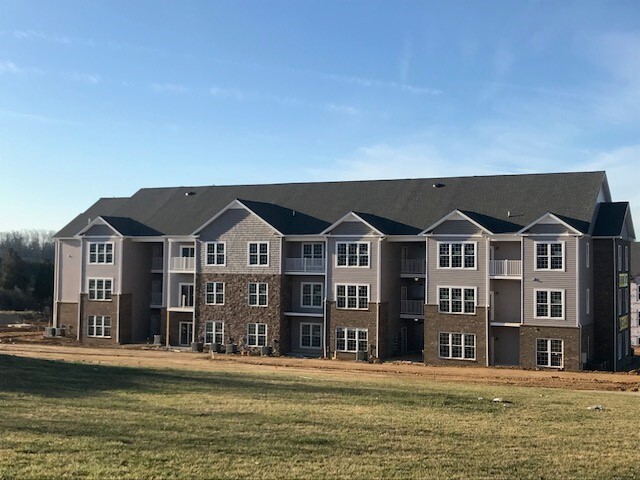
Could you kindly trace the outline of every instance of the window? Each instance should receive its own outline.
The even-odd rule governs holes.
[[[224,305],[224,282],[206,282],[205,299],[205,303],[209,305]]]
[[[564,242],[535,242],[536,256],[536,266],[535,270],[564,270]]]
[[[622,315],[623,313],[623,305],[622,307],[623,301],[623,293],[622,289],[619,288],[617,291],[617,303],[618,315]]]
[[[220,344],[224,344],[224,323],[220,321],[206,321],[205,324],[205,333],[204,344],[210,344],[215,343]]]
[[[268,283],[260,283],[250,282],[248,289],[248,304],[251,306],[268,306]]]
[[[301,307],[322,307],[323,286],[322,283],[301,283]]]
[[[586,314],[589,315],[590,313],[590,289],[586,289],[585,302],[586,300]]]
[[[111,336],[111,317],[107,316],[103,316],[89,315],[88,318],[88,330],[87,334],[89,337],[110,338]]]
[[[269,266],[269,242],[248,242],[248,265],[253,266]]]
[[[193,246],[181,246],[180,249],[180,257],[185,258],[194,258],[195,256],[195,247]]]
[[[223,266],[226,264],[225,249],[225,242],[210,242],[206,244],[206,265],[218,265]]]
[[[464,314],[476,314],[476,301],[475,303],[476,291],[475,287],[438,287],[439,303],[439,312],[443,313]]]
[[[313,259],[324,259],[323,252],[323,243],[302,243],[302,258]]]
[[[336,260],[336,267],[369,267],[369,243],[363,242],[336,242],[336,249],[337,253]]]
[[[536,299],[535,310],[535,318],[558,319],[564,319],[564,290],[534,290]]]
[[[318,323],[300,323],[300,346],[304,348],[321,348],[322,344],[322,325]]]
[[[563,340],[557,339],[536,339],[536,365],[542,367],[548,367],[563,368]]]
[[[89,243],[89,264],[114,264],[113,249],[113,243]]]
[[[450,242],[438,242],[439,259],[438,268],[444,269],[447,268],[476,269],[476,242],[470,242],[452,243]]]
[[[368,351],[368,329],[338,327],[336,330],[336,351],[347,352]]]
[[[624,271],[628,271],[629,269],[629,248],[630,247],[626,246],[624,248]]]
[[[267,325],[264,323],[249,323],[247,326],[247,346],[257,347],[266,346],[267,344]]]
[[[369,301],[369,285],[350,285],[338,284],[336,287],[336,307],[340,309],[367,309]]]
[[[475,360],[475,352],[476,338],[474,334],[452,333],[439,333],[439,358],[456,359]]]
[[[107,301],[112,299],[112,279],[89,278],[88,283],[88,292],[89,300]]]
[[[622,269],[622,246],[620,245],[618,245],[617,250],[617,261],[618,271],[621,271]]]
[[[180,299],[179,304],[180,307],[194,307],[194,284],[185,284],[181,283],[179,286]]]

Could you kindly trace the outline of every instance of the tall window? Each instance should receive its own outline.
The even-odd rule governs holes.
[[[336,267],[369,267],[369,243],[363,242],[336,242]]]
[[[301,307],[321,307],[322,305],[323,287],[322,283],[301,283]]]
[[[248,288],[248,304],[251,306],[268,306],[268,284],[264,283],[250,282]]]
[[[87,335],[90,337],[107,338],[111,338],[111,317],[109,316],[90,315],[88,318],[88,326]]]
[[[475,360],[475,354],[476,338],[474,334],[462,333],[439,333],[439,358]]]
[[[224,305],[224,282],[206,282],[205,291],[205,300],[206,304],[211,305]]]
[[[300,346],[304,348],[321,348],[322,344],[322,325],[318,323],[304,323],[304,322],[300,324]]]
[[[225,249],[225,242],[210,242],[206,244],[206,265],[218,265],[223,266],[226,264]]]
[[[269,266],[269,242],[248,242],[248,265],[253,266]]]
[[[557,339],[536,339],[536,365],[543,367],[557,367],[561,368],[563,365],[563,340]]]
[[[214,343],[223,344],[224,342],[224,323],[220,321],[206,321],[205,324],[205,335],[204,344],[210,344]]]
[[[179,286],[179,295],[180,293],[179,306],[182,307],[194,307],[194,284],[184,284],[180,283]]]
[[[336,287],[336,307],[339,309],[367,309],[369,301],[369,285],[352,285],[338,284]]]
[[[112,279],[89,278],[88,283],[88,292],[89,300],[99,300],[103,301],[107,300],[111,300],[112,296]]]
[[[629,248],[630,247],[626,246],[624,248],[624,271],[628,271],[629,269]]]
[[[445,269],[449,268],[470,269],[476,269],[476,242],[438,242],[438,251],[439,257],[438,268]]]
[[[471,314],[475,314],[476,304],[475,300],[476,294],[476,289],[473,287],[438,287],[439,303],[439,312],[444,313]]]
[[[267,346],[267,325],[264,323],[249,323],[247,326],[247,345],[252,347]]]
[[[536,254],[536,270],[564,270],[564,242],[535,242]]]
[[[617,250],[617,263],[618,271],[622,271],[622,246],[620,245],[618,245]]]
[[[347,352],[368,351],[368,329],[338,327],[336,330],[336,351]]]
[[[107,242],[93,242],[89,244],[89,264],[114,264],[113,247],[113,243]]]
[[[535,306],[535,318],[558,319],[564,319],[564,290],[535,290],[536,305]]]

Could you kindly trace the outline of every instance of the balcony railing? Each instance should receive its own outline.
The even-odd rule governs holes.
[[[325,258],[285,258],[285,272],[324,272],[325,266]]]
[[[151,268],[154,270],[162,270],[163,268],[163,258],[161,257],[152,257],[152,263]]]
[[[151,295],[151,305],[162,305],[163,301],[163,296],[162,292],[152,292]]]
[[[490,260],[490,276],[505,277],[518,277],[522,275],[522,264],[521,260]]]
[[[417,315],[421,316],[424,315],[424,300],[401,300],[401,314],[410,315]]]
[[[401,274],[421,275],[425,274],[425,259],[403,259],[401,262]]]
[[[195,257],[171,257],[171,269],[175,271],[194,271],[195,267]]]

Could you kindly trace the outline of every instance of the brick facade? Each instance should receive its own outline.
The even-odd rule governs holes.
[[[77,336],[78,322],[78,310],[79,306],[78,303],[60,303],[56,304],[58,309],[57,316],[57,326],[65,328],[66,335],[74,338]]]
[[[87,294],[82,294],[80,304],[80,323],[78,327],[80,334],[79,340],[85,344],[91,346],[99,346],[116,345],[119,343],[117,338],[118,332],[117,321],[118,323],[118,295],[112,295],[111,301],[95,301],[89,300]],[[111,317],[111,338],[106,338],[88,337],[87,327],[88,315],[102,315]]]
[[[580,333],[580,329],[576,327],[550,327],[521,325],[520,329],[520,366],[523,368],[546,368],[536,366],[536,339],[558,339],[563,340],[563,356],[564,370],[580,370],[581,342]],[[549,370],[555,370],[555,368],[549,368]]]
[[[331,358],[335,356],[336,358],[353,360],[357,357],[355,353],[347,352],[336,352],[336,328],[343,327],[366,328],[368,331],[368,350],[370,355],[376,356],[375,346],[376,338],[376,333],[377,313],[378,305],[370,302],[367,310],[343,309],[337,309],[334,302],[328,302],[328,317],[327,326],[329,342],[327,355]]]

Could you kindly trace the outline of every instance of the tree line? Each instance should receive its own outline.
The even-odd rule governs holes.
[[[54,231],[38,230],[22,230],[24,231],[0,232],[0,310],[36,310],[41,311],[52,305],[54,278],[54,263],[55,249],[53,239]]]

